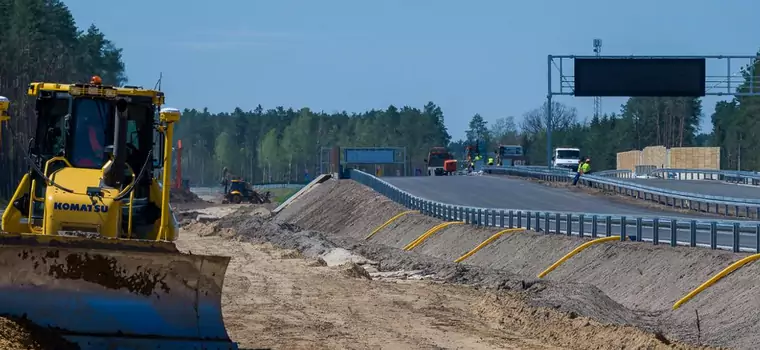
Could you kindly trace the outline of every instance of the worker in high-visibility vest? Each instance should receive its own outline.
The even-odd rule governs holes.
[[[583,158],[581,158],[577,167],[575,176],[572,183],[574,187],[577,183],[582,173],[583,164],[585,163],[585,159]]]
[[[581,175],[586,174],[587,174],[591,171],[590,166],[590,158],[586,158],[585,160],[581,160],[578,166],[578,169],[575,176],[573,181],[573,185],[577,185],[577,183]]]
[[[489,157],[488,160],[487,164],[490,166],[493,166],[494,164],[494,159],[493,157]]]

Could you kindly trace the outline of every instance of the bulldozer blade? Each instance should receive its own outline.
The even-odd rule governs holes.
[[[58,236],[16,235],[1,234],[0,239],[0,314],[29,320],[36,325],[49,328],[84,349],[237,349],[237,344],[231,341],[224,326],[221,308],[222,287],[229,257],[182,254],[170,243],[146,242],[142,241]]]

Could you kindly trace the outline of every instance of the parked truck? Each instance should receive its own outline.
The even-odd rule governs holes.
[[[431,148],[425,161],[427,165],[427,172],[428,176],[438,176],[451,175],[456,172],[457,165],[455,160],[453,154],[444,147],[435,147]]]
[[[565,168],[574,171],[577,169],[580,159],[580,148],[570,148],[562,147],[560,148],[555,148],[552,158],[552,166],[556,168]]]

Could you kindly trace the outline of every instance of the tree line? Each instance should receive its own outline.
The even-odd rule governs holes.
[[[575,146],[594,159],[594,169],[615,169],[617,152],[657,145],[673,147],[710,145],[721,147],[722,168],[760,169],[760,152],[758,143],[760,103],[756,97],[741,97],[717,104],[711,119],[714,131],[708,134],[700,132],[699,126],[703,113],[702,101],[697,98],[629,98],[617,113],[581,118],[576,109],[559,102],[540,105],[519,117],[509,116],[497,118],[491,123],[478,113],[471,117],[464,140],[452,140],[446,126],[443,110],[433,102],[418,106],[390,106],[384,109],[352,113],[347,112],[327,113],[304,108],[288,108],[283,106],[267,109],[260,105],[249,112],[237,107],[232,112],[212,113],[207,110],[185,109],[174,140],[182,140],[183,177],[198,185],[217,185],[224,167],[234,174],[256,182],[300,181],[319,172],[329,156],[325,150],[334,147],[377,147],[390,146],[406,148],[407,166],[411,169],[422,168],[429,149],[435,146],[446,146],[461,160],[466,144],[479,140],[485,144],[484,152],[493,151],[500,144],[521,144],[531,164],[546,164],[546,108],[552,108],[553,146]],[[101,75],[105,84],[121,85],[127,82],[121,51],[94,26],[79,31],[67,7],[59,0],[32,0],[22,1],[0,0],[0,65],[0,94],[14,100],[12,115],[25,117],[12,119],[11,124],[20,140],[28,141],[34,125],[33,100],[24,97],[28,83],[32,81],[85,81],[92,75]],[[8,197],[27,167],[20,146],[8,137],[2,137],[0,164],[10,170],[0,174],[0,196]],[[760,86],[757,69],[744,68],[745,83],[737,89],[744,91]]]
[[[7,127],[2,131],[0,145],[0,165],[6,170],[0,173],[0,197],[8,198],[28,167],[24,157],[24,150],[36,124],[33,111],[34,101],[26,97],[27,85],[33,81],[54,81],[58,82],[87,81],[91,75],[100,75],[104,84],[121,85],[127,81],[124,64],[121,57],[122,50],[114,46],[94,24],[85,30],[78,29],[71,13],[64,3],[58,0],[0,0],[0,84],[0,94],[12,100],[10,125],[17,135],[9,135]]]

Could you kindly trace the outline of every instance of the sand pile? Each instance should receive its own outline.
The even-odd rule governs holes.
[[[170,192],[171,196],[171,203],[201,203],[206,202],[194,193],[187,189],[183,188],[171,188]]]

